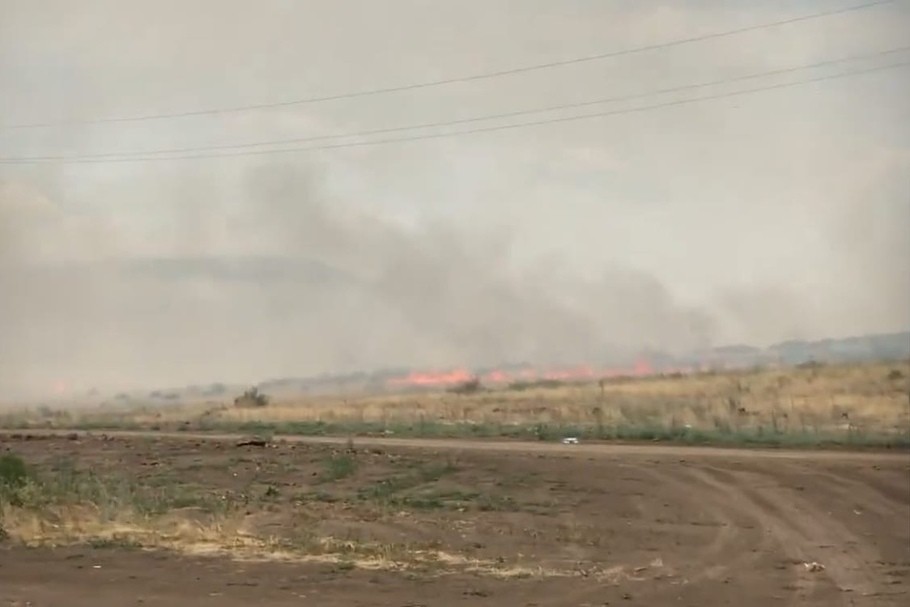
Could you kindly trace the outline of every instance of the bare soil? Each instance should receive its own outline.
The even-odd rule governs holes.
[[[621,605],[737,605],[889,606],[910,604],[910,453],[799,452],[618,445],[573,445],[377,439],[357,439],[352,451],[343,439],[286,439],[266,447],[236,446],[237,437],[170,436],[111,433],[105,436],[0,435],[0,450],[13,452],[41,471],[64,458],[105,475],[126,474],[143,483],[179,485],[198,495],[229,494],[246,499],[245,521],[258,535],[280,537],[301,550],[273,554],[200,556],[190,551],[163,551],[112,543],[26,547],[13,539],[0,543],[0,606],[81,607],[204,605],[231,607],[246,605],[437,607],[456,605],[546,607]],[[351,557],[320,561],[302,557],[313,538],[331,537],[351,546]],[[358,562],[358,546],[380,547],[382,559]],[[434,554],[432,559],[414,560],[415,554]]]

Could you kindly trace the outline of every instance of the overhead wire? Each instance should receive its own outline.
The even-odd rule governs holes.
[[[146,121],[243,112],[347,99],[414,90],[458,83],[471,82],[601,60],[727,37],[744,33],[839,15],[893,3],[898,0],[875,0],[863,3],[770,22],[766,22],[702,35],[588,55],[463,76],[416,82],[403,85],[383,87],[319,96],[218,108],[208,108],[167,113],[85,119],[50,121],[4,125],[0,125],[0,130],[22,129]]]
[[[267,155],[371,146],[413,141],[444,138],[473,134],[508,130],[644,112],[706,101],[742,96],[765,91],[782,89],[883,71],[910,65],[910,60],[792,81],[682,99],[635,107],[499,125],[494,125],[465,130],[420,134],[411,136],[314,146],[245,151],[233,153],[199,154],[168,156],[115,157],[95,158],[83,157],[50,157],[0,158],[0,164],[26,164],[47,163],[70,164],[98,164],[167,161]]]
[[[910,45],[892,49],[776,69],[702,82],[658,89],[643,92],[548,106],[441,121],[436,121],[357,131],[232,144],[166,148],[143,150],[111,152],[78,155],[78,159],[98,159],[214,151],[294,144],[335,139],[342,139],[449,126],[549,112],[638,99],[768,77],[892,55],[910,50]],[[62,161],[75,157],[63,156],[35,156],[18,158],[20,160],[49,161],[53,160]],[[0,161],[9,160],[0,156]]]

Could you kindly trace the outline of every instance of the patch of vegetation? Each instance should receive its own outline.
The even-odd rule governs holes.
[[[96,549],[137,549],[141,548],[141,544],[135,540],[127,537],[114,536],[112,537],[103,537],[91,538],[87,540],[87,545]]]
[[[564,381],[553,379],[540,379],[542,380],[528,381],[518,381],[510,383],[507,387],[508,390],[515,391],[523,391],[536,388],[545,389],[554,389],[559,388],[565,385]]]
[[[519,508],[512,498],[505,496],[492,495],[478,492],[457,490],[434,490],[413,495],[393,496],[387,499],[386,503],[395,507],[420,510],[430,510],[439,509],[464,511],[473,509],[484,512],[497,511],[513,511]]]
[[[137,547],[146,540],[146,532],[154,535],[159,524],[169,525],[174,512],[185,509],[212,522],[225,520],[248,511],[251,500],[258,499],[264,505],[278,497],[274,488],[260,490],[252,486],[241,492],[213,490],[181,482],[176,476],[162,475],[140,478],[115,470],[79,469],[70,460],[62,459],[36,467],[28,466],[17,456],[2,456],[0,462],[0,539],[14,538],[18,541],[54,541],[86,543],[99,548],[118,548]],[[134,531],[110,535],[112,523]]]
[[[340,496],[324,491],[317,491],[315,492],[307,492],[299,495],[298,500],[302,502],[311,501],[327,503],[336,503],[344,500]]]
[[[335,455],[323,461],[323,472],[320,477],[320,482],[331,482],[341,480],[354,474],[357,469],[357,460],[349,455]]]
[[[69,461],[58,462],[47,471],[22,475],[22,461],[18,458],[4,461],[3,478],[9,479],[0,484],[0,500],[9,505],[35,511],[46,510],[55,506],[90,505],[106,520],[112,520],[119,512],[132,512],[141,516],[157,516],[180,508],[196,508],[209,513],[222,513],[236,505],[239,501],[233,495],[208,493],[176,481],[153,483],[128,476],[78,469]]]
[[[28,472],[25,462],[19,457],[13,454],[4,454],[0,459],[0,488],[7,489],[18,489],[26,484],[28,477]]]
[[[29,474],[25,462],[19,457],[13,454],[4,454],[0,459],[0,505],[5,504],[18,505],[22,503],[22,498],[21,494],[28,482],[29,478]],[[0,532],[0,537],[4,534]]]
[[[393,496],[407,490],[440,480],[443,476],[454,473],[457,469],[450,461],[442,464],[437,464],[421,467],[418,470],[384,479],[369,487],[359,489],[357,494],[359,499],[389,503],[393,502]]]

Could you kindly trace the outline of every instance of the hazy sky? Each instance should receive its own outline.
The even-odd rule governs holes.
[[[227,381],[404,365],[439,366],[530,360],[545,363],[591,361],[644,347],[676,350],[737,342],[764,344],[787,338],[813,338],[910,329],[910,66],[852,77],[608,117],[405,143],[248,157],[95,164],[0,164],[0,393],[11,395],[102,387],[118,388]],[[6,128],[14,125],[84,121],[266,103],[458,77],[666,42],[857,4],[849,1],[682,2],[641,0],[301,1],[102,1],[0,0],[0,157],[67,156],[232,144],[345,133],[455,119],[642,93],[902,47],[910,30],[910,2],[902,0],[868,9],[689,44],[543,70],[395,93],[261,110],[144,121]],[[591,107],[421,131],[426,133],[642,106],[910,60],[909,51],[879,58]]]

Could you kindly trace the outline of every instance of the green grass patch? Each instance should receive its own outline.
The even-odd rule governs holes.
[[[306,502],[310,501],[315,502],[332,503],[336,503],[344,501],[342,497],[325,491],[315,491],[313,492],[305,492],[297,496],[298,501],[302,502]]]
[[[25,462],[19,457],[13,454],[4,454],[0,459],[0,490],[5,489],[13,490],[22,487],[28,481],[28,472]]]
[[[400,508],[422,510],[475,510],[484,512],[499,511],[514,511],[519,509],[518,505],[511,497],[492,495],[473,491],[451,490],[433,490],[412,495],[392,496],[387,499],[387,504]]]
[[[115,537],[105,537],[91,538],[86,542],[88,546],[97,549],[140,549],[142,544],[131,538],[114,536]]]
[[[357,471],[357,460],[348,455],[337,455],[326,459],[323,463],[323,470],[319,478],[320,482],[334,482],[351,476]]]
[[[438,481],[444,476],[454,473],[457,469],[451,462],[436,464],[421,467],[414,471],[405,474],[393,476],[368,487],[360,488],[357,493],[357,497],[362,500],[377,501],[389,503],[393,502],[393,497],[400,493],[420,486]]]
[[[5,464],[14,471],[12,478],[20,480],[0,483],[0,501],[12,506],[40,511],[54,506],[78,504],[94,506],[105,520],[113,519],[118,512],[131,511],[143,516],[157,516],[180,508],[196,508],[209,513],[223,513],[239,504],[241,500],[231,494],[221,495],[192,486],[181,484],[175,480],[168,482],[154,483],[149,479],[140,481],[130,476],[77,469],[69,460],[63,460],[42,471],[28,471],[24,482],[19,474],[19,464]]]

